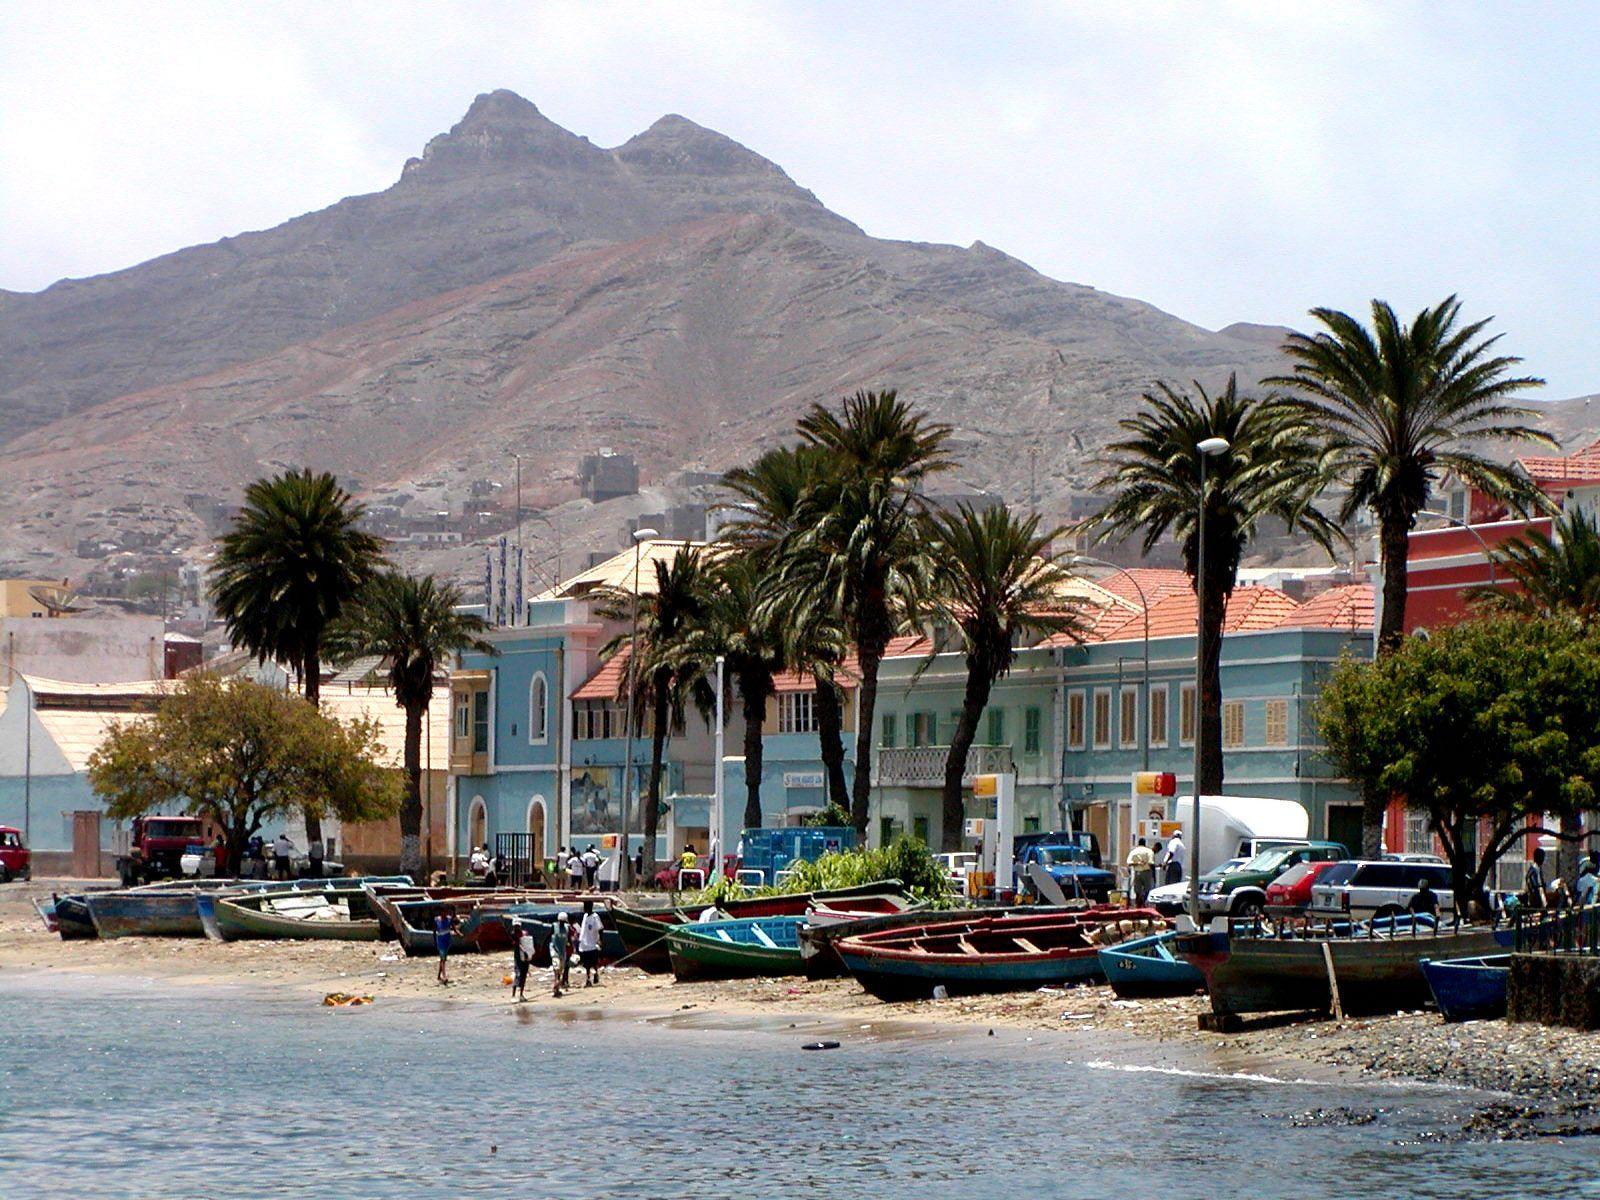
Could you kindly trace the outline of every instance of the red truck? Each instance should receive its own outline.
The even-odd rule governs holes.
[[[31,879],[31,853],[25,845],[21,831],[13,827],[0,825],[0,884],[15,879]]]
[[[198,817],[174,816],[135,817],[130,831],[128,852],[116,858],[117,872],[124,886],[134,886],[140,883],[175,877],[182,875],[180,860],[190,845],[209,843],[204,822]]]

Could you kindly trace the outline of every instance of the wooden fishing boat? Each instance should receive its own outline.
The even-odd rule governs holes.
[[[271,939],[306,939],[356,941],[377,941],[379,924],[370,907],[367,890],[361,888],[329,887],[317,889],[221,895],[214,899],[215,921],[222,940]]]
[[[1175,935],[1169,930],[1101,949],[1098,954],[1101,969],[1117,996],[1124,998],[1185,995],[1202,990],[1205,985],[1203,973],[1175,953],[1173,945]]]
[[[692,920],[696,910],[682,908],[640,909],[613,904],[609,912],[616,932],[628,964],[653,973],[666,973],[672,970],[666,939],[671,927]]]
[[[1510,954],[1494,954],[1482,956],[1441,960],[1422,959],[1420,966],[1435,1002],[1446,1021],[1458,1021],[1502,1018],[1507,1012]]]
[[[33,906],[44,923],[47,932],[59,933],[59,923],[56,917],[55,908],[56,901],[54,897],[48,900],[34,899]]]
[[[1043,916],[1022,914],[926,923],[838,939],[834,946],[847,970],[874,996],[891,1001],[930,998],[940,986],[950,995],[1028,989],[1101,978],[1097,953],[1102,945],[1166,926],[1163,918],[1153,910],[1099,907],[1078,911],[1060,911]]]
[[[1208,930],[1176,935],[1175,952],[1203,973],[1215,1016],[1288,1011],[1329,1011],[1333,1006],[1330,972],[1337,983],[1341,1007],[1346,1014],[1371,1015],[1423,1007],[1431,997],[1421,961],[1492,955],[1509,943],[1511,931],[1480,926],[1379,928],[1377,922],[1346,927],[1342,932],[1284,930],[1273,936],[1254,936],[1238,931]]]
[[[204,933],[196,907],[197,889],[159,888],[140,888],[87,893],[85,900],[98,937],[105,939],[128,936],[171,937],[203,937]]]
[[[375,907],[397,932],[397,939],[407,956],[430,956],[436,953],[433,927],[435,918],[441,914],[455,918],[457,924],[452,933],[450,953],[459,953],[486,950],[510,950],[509,936],[495,933],[494,927],[481,927],[487,914],[519,904],[576,904],[580,908],[584,897],[579,894],[509,889],[473,889],[455,896],[411,899],[377,895],[372,899]],[[481,909],[486,910],[474,920],[474,914]]]
[[[830,908],[817,908],[809,911],[807,923],[800,930],[802,961],[806,977],[813,979],[840,977],[847,973],[833,945],[837,940],[880,930],[947,921],[970,920],[1017,914],[1041,916],[1084,911],[1090,906],[1080,903],[1066,906],[1032,905],[1006,906],[987,906],[936,910],[914,905],[898,912],[861,914],[840,912]]]
[[[673,973],[678,981],[713,980],[801,974],[798,933],[804,916],[779,916],[690,923],[672,927],[668,934],[668,947]]]
[[[98,936],[88,908],[85,894],[53,895],[52,902],[52,912],[59,935],[63,940],[94,939]]]
[[[382,893],[412,889],[414,885],[408,875],[388,876],[359,876],[287,881],[249,881],[222,891],[197,893],[195,901],[203,932],[208,939],[216,941],[235,940],[235,937],[300,936],[306,935],[273,935],[263,932],[230,936],[220,927],[217,916],[217,902],[224,898],[234,899],[291,894],[369,892]],[[376,920],[369,895],[364,894],[356,903],[369,918]],[[252,901],[247,907],[256,907]]]

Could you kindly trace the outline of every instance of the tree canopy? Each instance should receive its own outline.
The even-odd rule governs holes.
[[[383,819],[396,813],[405,790],[400,774],[379,764],[382,748],[376,723],[368,720],[345,722],[326,716],[303,699],[255,682],[203,674],[185,680],[160,700],[152,716],[128,721],[115,728],[90,758],[88,776],[111,818],[121,820],[172,807],[203,818],[225,831],[230,869],[236,870],[246,841],[265,826],[303,808],[319,818],[330,813],[347,822]]]

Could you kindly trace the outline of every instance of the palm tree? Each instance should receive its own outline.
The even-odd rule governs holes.
[[[243,508],[219,543],[210,571],[210,594],[232,642],[252,652],[260,663],[272,660],[300,672],[305,698],[315,706],[319,698],[321,647],[324,633],[383,562],[383,541],[356,528],[364,511],[330,474],[291,469],[277,476],[255,480],[245,490]],[[306,812],[307,840],[321,840],[320,821],[310,809]]]
[[[1510,374],[1521,358],[1490,355],[1499,337],[1481,338],[1489,319],[1458,327],[1460,302],[1453,295],[1404,325],[1387,303],[1373,300],[1371,330],[1346,313],[1323,307],[1310,312],[1326,329],[1313,335],[1291,333],[1283,348],[1294,364],[1292,373],[1265,382],[1292,389],[1327,445],[1339,479],[1349,487],[1339,517],[1346,524],[1364,507],[1377,517],[1383,578],[1378,654],[1391,653],[1403,637],[1407,591],[1407,539],[1418,514],[1426,508],[1435,483],[1446,472],[1519,509],[1541,502],[1537,492],[1512,467],[1483,458],[1474,448],[1495,438],[1554,445],[1548,436],[1526,424],[1531,410],[1509,401],[1518,391],[1543,385],[1541,379]]]
[[[1062,594],[1071,575],[1049,548],[1062,529],[1040,532],[1038,515],[1020,518],[1003,505],[980,512],[962,503],[954,513],[942,512],[931,517],[928,531],[935,548],[932,610],[959,634],[967,669],[962,707],[946,760],[942,794],[941,848],[948,853],[961,848],[964,810],[962,785],[968,754],[995,682],[1010,671],[1022,639],[1063,631],[1076,636],[1081,631],[1075,605]]]
[[[687,702],[693,695],[703,709],[709,702],[705,684],[707,663],[701,656],[704,642],[697,632],[706,623],[709,598],[706,563],[699,550],[685,546],[678,549],[670,561],[653,561],[654,589],[646,595],[615,588],[601,595],[597,611],[608,619],[629,621],[630,629],[612,639],[602,652],[609,655],[631,646],[627,669],[634,683],[634,711],[627,715],[637,728],[646,712],[651,716],[651,758],[643,810],[643,879],[654,877],[654,854],[661,804],[662,771],[668,733],[684,731]],[[638,617],[637,638],[631,630],[636,604]]]
[[[423,867],[421,848],[422,801],[421,796],[423,719],[430,705],[437,669],[458,652],[468,649],[495,655],[497,648],[480,636],[489,627],[480,617],[461,611],[463,599],[455,585],[437,582],[432,576],[417,577],[386,570],[370,580],[327,633],[325,651],[332,661],[346,663],[365,656],[382,658],[397,705],[405,711],[404,763],[408,788],[399,815],[401,838],[400,871],[419,877]]]
[[[1112,466],[1095,486],[1115,493],[1108,507],[1093,519],[1098,541],[1140,534],[1146,553],[1170,531],[1180,540],[1185,569],[1196,586],[1197,516],[1201,503],[1202,441],[1220,436],[1231,448],[1205,466],[1205,608],[1199,619],[1200,684],[1197,707],[1200,768],[1196,786],[1202,794],[1220,793],[1223,780],[1220,651],[1227,602],[1235,586],[1240,557],[1263,520],[1274,516],[1332,553],[1340,529],[1311,504],[1327,471],[1311,427],[1297,406],[1240,395],[1233,376],[1223,391],[1213,398],[1196,382],[1194,398],[1163,383],[1143,396],[1143,410],[1118,424],[1129,436],[1107,447]]]
[[[795,553],[798,534],[797,514],[827,507],[817,494],[829,485],[826,454],[815,447],[805,445],[775,449],[762,455],[752,465],[728,471],[723,484],[742,499],[728,508],[735,513],[723,536],[744,554],[758,557],[763,568],[755,617],[780,641],[778,657],[796,671],[811,675],[816,686],[815,701],[819,740],[829,803],[848,809],[849,797],[843,741],[843,694],[836,679],[848,649],[840,613],[821,604],[797,608],[787,582],[793,575],[784,565],[784,556]]]
[[[858,728],[851,794],[851,822],[864,839],[869,815],[873,727],[879,670],[889,639],[915,616],[925,591],[931,563],[919,520],[923,505],[917,490],[930,475],[955,465],[943,450],[951,427],[928,420],[889,391],[855,393],[836,412],[817,404],[797,425],[803,441],[827,457],[828,483],[808,494],[796,515],[797,533],[783,558],[781,583],[799,620],[812,620],[812,614],[838,614],[859,658]]]
[[[1495,555],[1497,571],[1519,586],[1515,591],[1485,585],[1469,593],[1473,600],[1486,609],[1530,616],[1568,616],[1587,626],[1600,621],[1600,528],[1593,517],[1573,509],[1558,518],[1550,535],[1535,530],[1502,546]]]

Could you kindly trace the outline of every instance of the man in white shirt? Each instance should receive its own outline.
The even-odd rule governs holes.
[[[275,868],[280,879],[286,880],[291,878],[291,859],[293,852],[293,846],[286,834],[281,832],[274,843],[274,852]]]
[[[1139,838],[1136,845],[1129,851],[1127,863],[1130,873],[1130,885],[1135,906],[1140,908],[1144,905],[1153,882],[1154,857],[1144,838]]]
[[[1165,884],[1180,883],[1183,879],[1185,847],[1180,833],[1176,831],[1168,841],[1163,860],[1165,871]]]
[[[600,951],[603,928],[601,917],[594,909],[593,900],[585,900],[578,931],[578,953],[585,972],[585,987],[599,983],[599,969]]]

